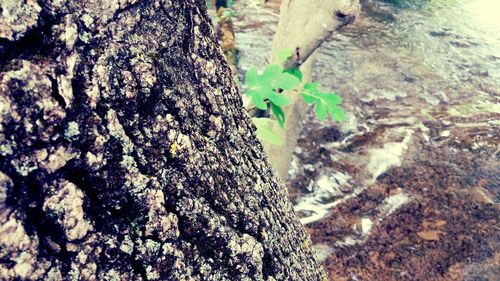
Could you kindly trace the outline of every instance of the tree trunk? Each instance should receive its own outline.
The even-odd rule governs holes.
[[[360,5],[359,0],[320,0],[316,1],[304,0],[283,0],[281,6],[279,24],[274,38],[270,61],[275,62],[275,57],[281,50],[288,49],[294,51],[295,55],[288,61],[283,63],[283,67],[291,69],[299,66],[303,76],[303,82],[311,82],[312,68],[314,64],[314,53],[334,32],[347,25],[353,23],[360,11]],[[283,109],[286,117],[285,128],[282,132],[284,141],[283,145],[274,145],[270,143],[265,143],[266,152],[274,168],[282,179],[286,180],[293,153],[302,127],[302,121],[306,112],[306,106],[299,94],[299,90],[295,90],[291,97],[291,104]],[[279,132],[281,128],[275,127],[275,131]]]
[[[294,214],[284,186],[273,173],[255,133],[255,129],[242,107],[241,99],[210,25],[203,0],[124,1],[1,1],[0,28],[0,275],[2,280],[24,279],[71,280],[324,280],[326,275],[313,253],[310,240]]]

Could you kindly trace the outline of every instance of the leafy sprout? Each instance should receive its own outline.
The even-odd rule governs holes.
[[[274,64],[269,64],[260,75],[255,67],[247,71],[245,79],[248,89],[246,93],[258,109],[265,110],[270,109],[280,127],[284,129],[285,115],[282,107],[287,105],[291,102],[285,95],[285,91],[293,90],[299,85],[302,80],[303,76],[299,68],[289,69],[283,69],[280,65]],[[319,83],[305,83],[300,93],[306,104],[315,104],[316,117],[324,122],[329,114],[333,120],[341,121],[345,121],[345,111],[339,106],[342,102],[342,98],[334,93],[319,91]],[[257,128],[257,135],[260,139],[265,140],[273,144],[282,144],[282,139],[277,133],[273,131],[270,118],[252,118],[253,121]],[[276,56],[276,61],[283,63],[293,56],[292,50],[280,50]]]
[[[248,71],[246,75],[246,83],[249,88],[246,94],[250,96],[254,104],[260,109],[265,110],[267,109],[267,105],[266,101],[268,101],[276,106],[281,107],[289,104],[290,100],[280,91],[292,90],[301,82],[298,78],[288,73],[284,72],[282,66],[271,64],[264,70],[262,74],[258,74],[256,68],[253,68]]]
[[[305,83],[304,87],[301,93],[301,95],[307,104],[316,104],[316,115],[320,120],[325,121],[328,113],[331,115],[332,119],[340,121],[345,121],[345,113],[343,109],[338,106],[342,103],[342,99],[337,95],[333,93],[329,93],[318,90],[319,83]]]

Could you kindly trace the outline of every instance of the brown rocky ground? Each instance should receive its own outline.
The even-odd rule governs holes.
[[[330,210],[325,218],[309,224],[308,229],[318,249],[326,248],[325,264],[332,280],[497,280],[500,275],[500,250],[499,237],[500,229],[498,200],[500,196],[500,178],[498,157],[499,133],[487,127],[464,128],[452,130],[449,137],[443,138],[440,133],[443,129],[443,122],[426,122],[432,142],[425,141],[422,134],[417,133],[400,167],[392,168],[378,177],[376,181],[358,195],[342,202]],[[317,143],[339,140],[340,132],[332,128],[316,129],[312,127],[307,135],[313,138],[302,139],[299,146],[303,149],[298,157],[307,165],[322,160],[333,169],[343,170],[352,175],[363,173],[347,160],[342,163],[331,161],[331,154],[342,153],[327,149]],[[294,201],[307,194],[303,187],[309,185],[309,179],[318,176],[306,171],[289,183]],[[398,193],[405,193],[410,200],[389,214],[381,214],[385,209],[380,207],[387,198]],[[357,148],[377,140],[377,135],[382,135],[388,130],[381,128],[366,137],[358,137],[344,150],[351,154]],[[368,233],[363,233],[363,219],[371,219],[373,226]],[[487,120],[494,116],[482,116]]]

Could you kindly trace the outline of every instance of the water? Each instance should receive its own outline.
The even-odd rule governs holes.
[[[382,2],[365,1],[365,13],[355,27],[346,29],[343,33],[335,35],[321,52],[322,56],[318,60],[316,77],[323,82],[325,86],[336,89],[340,92],[353,94],[359,97],[374,90],[389,92],[401,92],[410,95],[403,100],[426,97],[428,103],[466,98],[475,95],[477,91],[493,89],[497,91],[500,80],[500,19],[488,11],[500,11],[500,4],[495,1],[477,0],[443,0],[441,1],[419,1],[428,3],[418,8],[398,8]]]
[[[500,255],[498,236],[500,229],[498,205],[500,194],[499,144],[500,140],[500,1],[476,0],[382,1],[366,0],[360,17],[355,24],[337,33],[321,47],[315,66],[314,80],[343,97],[348,119],[343,123],[320,123],[312,113],[306,118],[287,182],[291,198],[302,221],[309,228],[317,249],[332,277],[344,280],[471,280],[479,276],[485,280],[494,280],[500,273],[495,261]],[[246,2],[237,3],[236,40],[241,51],[240,68],[244,71],[254,65],[265,66],[277,20],[270,12],[278,13],[279,4],[273,3],[262,10]]]

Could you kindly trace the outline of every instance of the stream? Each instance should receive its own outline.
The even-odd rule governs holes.
[[[500,280],[500,226],[499,222],[500,176],[499,154],[500,136],[500,4],[493,0],[472,0],[386,1],[364,0],[361,14],[355,24],[336,33],[320,48],[315,65],[314,79],[326,89],[337,92],[343,99],[347,117],[345,123],[319,122],[312,111],[305,120],[286,183],[296,211],[312,238],[319,257],[323,260],[332,280]],[[239,67],[243,73],[252,66],[264,66],[270,51],[280,5],[274,0],[262,7],[257,6],[251,1],[236,1],[235,29],[237,46],[240,50]]]

